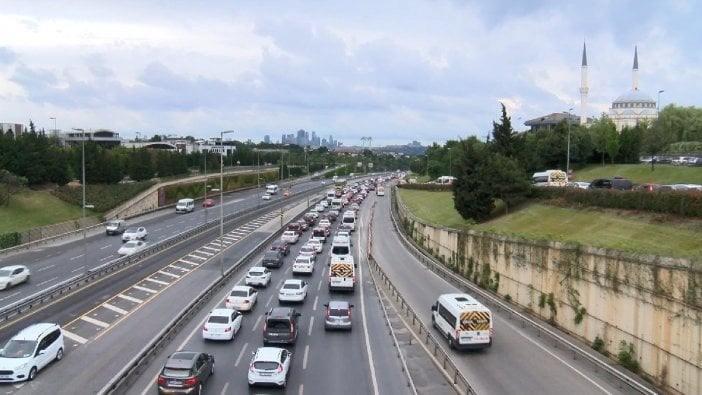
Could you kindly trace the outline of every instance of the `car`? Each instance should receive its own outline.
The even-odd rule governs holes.
[[[309,225],[306,220],[302,219],[301,219],[297,221],[300,226],[300,227],[303,232],[307,231],[309,229]]]
[[[106,228],[106,235],[111,235],[122,234],[126,229],[126,221],[120,219],[116,219],[108,222],[107,221]]]
[[[264,267],[259,266],[255,266],[250,268],[245,277],[245,285],[252,286],[258,286],[267,287],[271,280],[272,275],[271,271]]]
[[[204,199],[202,203],[202,207],[206,207],[205,208],[209,207],[213,207],[215,204],[215,203],[214,199],[211,199],[207,198],[209,199]]]
[[[29,282],[31,274],[29,268],[23,265],[12,265],[0,268],[0,289],[3,290],[10,288],[25,282]]]
[[[35,323],[22,330],[5,343],[0,350],[0,373],[2,377],[0,381],[8,382],[31,381],[36,377],[37,373],[54,360],[59,361],[64,357],[64,338],[60,325],[53,323]]]
[[[286,230],[293,231],[295,231],[298,235],[302,234],[302,230],[300,224],[296,222],[292,222],[288,224],[287,223]]]
[[[157,378],[158,394],[202,394],[204,385],[209,377],[215,373],[215,359],[213,355],[203,352],[182,350],[175,352],[168,357],[162,369]]]
[[[337,231],[335,235],[335,237],[345,237],[350,239],[351,238],[351,234],[349,230],[345,229],[337,229]]]
[[[266,313],[263,328],[263,342],[264,346],[271,344],[295,344],[298,333],[298,320],[301,314],[296,309],[288,307],[276,307],[271,309]]]
[[[271,250],[280,250],[285,256],[289,255],[290,250],[290,246],[288,242],[284,240],[279,239],[273,241],[270,247]]]
[[[284,253],[279,250],[269,250],[264,252],[261,263],[261,266],[266,267],[281,267],[284,262]]]
[[[323,242],[320,239],[316,238],[311,238],[306,244],[313,247],[318,254],[322,252],[324,246]]]
[[[327,213],[327,218],[330,222],[334,222],[338,219],[339,213],[339,211],[337,210],[331,210],[331,211]]]
[[[317,250],[315,246],[305,243],[300,249],[298,253],[298,256],[309,256],[313,258],[314,259],[316,259],[317,254]]]
[[[202,336],[204,340],[232,340],[241,328],[243,317],[239,311],[229,308],[218,308],[211,311],[202,329]]]
[[[331,221],[327,218],[323,218],[318,222],[318,226],[324,226],[328,228],[332,227],[331,226]]]
[[[308,212],[306,215],[308,215],[314,218],[315,222],[319,217],[319,213],[318,212],[313,210],[313,211]]]
[[[309,213],[308,213],[303,216],[303,220],[307,222],[308,226],[308,228],[315,225],[316,221],[316,218]]]
[[[325,318],[325,330],[338,329],[352,330],[351,309],[355,306],[347,301],[334,300],[324,305],[326,307]]]
[[[143,241],[139,240],[133,240],[127,242],[120,247],[117,252],[119,256],[127,256],[132,255],[146,248],[147,247],[147,243]]]
[[[349,224],[341,223],[337,228],[337,234],[340,232],[349,232],[349,233],[354,230],[353,226]]]
[[[251,311],[256,303],[258,292],[253,288],[246,285],[238,285],[234,286],[225,300],[225,307],[238,310],[239,311]]]
[[[285,191],[283,194],[283,196],[287,198],[288,197],[290,196],[290,192],[289,191]]]
[[[308,256],[298,255],[293,263],[292,268],[292,273],[294,274],[298,273],[303,274],[310,274],[310,275],[314,272],[314,268],[315,258]]]
[[[291,244],[296,244],[299,238],[298,232],[294,231],[284,231],[282,235],[281,236],[281,240],[283,240]]]
[[[280,289],[278,294],[278,298],[279,302],[302,302],[306,299],[307,293],[307,282],[303,280],[295,279],[287,279],[282,285]]]
[[[329,205],[329,201],[325,199],[326,200],[323,200],[319,203],[325,208],[327,208]]]
[[[318,204],[316,204],[314,208],[314,211],[319,212],[323,212],[325,210],[325,206],[320,203]]]
[[[272,196],[270,193],[266,192],[266,193],[262,195],[261,199],[264,200],[270,200]]]
[[[649,192],[653,191],[657,191],[661,189],[662,185],[653,183],[643,183],[645,184],[640,184],[635,186],[634,189],[638,191],[645,191]]]
[[[326,185],[326,181],[324,180],[322,180],[320,181],[321,185]]]
[[[350,205],[350,209],[354,211],[359,211],[360,209],[359,203],[357,202],[355,202]]]
[[[290,370],[292,356],[291,352],[283,348],[271,347],[260,347],[254,353],[248,369],[248,386],[261,385],[274,385],[285,388],[287,384],[287,380]]]
[[[122,241],[125,242],[133,240],[145,240],[147,236],[147,231],[145,227],[133,227],[125,230],[122,234]]]
[[[573,182],[568,182],[567,186],[569,187],[583,189],[588,189],[590,185],[590,183],[589,182],[585,182],[571,181]]]

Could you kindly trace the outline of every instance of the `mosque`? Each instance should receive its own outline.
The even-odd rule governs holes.
[[[609,109],[608,115],[615,125],[618,132],[626,127],[633,127],[642,122],[657,119],[658,115],[657,103],[648,95],[640,90],[639,83],[638,49],[635,45],[632,75],[632,82],[631,89],[616,98]],[[566,118],[573,125],[590,125],[594,119],[587,117],[587,102],[589,90],[588,81],[588,69],[586,47],[584,43],[582,55],[580,95],[581,93],[580,110],[580,116],[568,113],[554,113],[527,121],[525,125],[530,127],[530,131],[541,129],[550,129]]]

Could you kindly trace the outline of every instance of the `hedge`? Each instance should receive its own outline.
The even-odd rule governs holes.
[[[429,191],[438,192],[453,192],[452,184],[440,184],[418,183],[413,183],[411,184],[399,184],[398,188],[417,190]]]

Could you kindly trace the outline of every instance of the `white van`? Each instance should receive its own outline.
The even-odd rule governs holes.
[[[267,186],[266,191],[268,194],[273,195],[277,193],[279,189],[278,185],[272,184]]]
[[[329,189],[331,190],[327,190],[326,195],[326,200],[331,203],[336,197],[336,191],[333,189]]]
[[[351,246],[352,246],[350,237],[344,236],[335,236],[332,241],[331,249],[330,254],[331,256],[338,255],[351,255]]]
[[[343,199],[334,197],[331,201],[330,206],[332,210],[341,210],[343,206],[342,200]]]
[[[432,324],[441,334],[447,338],[449,347],[458,349],[479,348],[484,348],[492,346],[493,326],[492,316],[489,309],[467,294],[454,293],[440,295],[435,304],[431,306],[432,314]]]
[[[185,213],[192,212],[194,208],[194,199],[190,198],[183,198],[185,199],[180,199],[177,203],[175,209],[176,213]]]
[[[351,230],[351,231],[355,231],[356,217],[355,212],[351,211],[345,211],[342,218],[342,223],[348,226],[350,226]]]
[[[8,382],[29,381],[33,380],[39,371],[54,360],[62,360],[64,352],[64,339],[60,326],[53,323],[38,323],[25,328],[9,340],[0,350],[0,370],[2,374],[0,381]]]
[[[546,171],[534,173],[532,177],[532,183],[536,186],[559,186],[563,187],[567,186],[568,182],[568,177],[565,171],[559,170],[546,170]]]
[[[329,281],[328,285],[330,291],[339,290],[354,291],[355,287],[355,263],[352,255],[332,255],[330,262],[329,275]]]

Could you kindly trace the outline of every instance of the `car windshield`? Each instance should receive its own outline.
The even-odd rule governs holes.
[[[135,228],[130,228],[126,230],[125,233],[137,233],[137,229]]]
[[[282,288],[285,289],[301,289],[300,284],[294,283],[285,283]]]
[[[246,291],[242,290],[233,290],[230,295],[230,296],[239,297],[244,297],[248,296],[248,293]]]
[[[213,315],[209,317],[208,322],[209,323],[221,324],[225,324],[229,323],[229,317],[227,316],[223,316]]]
[[[124,247],[127,248],[136,248],[138,244],[136,241],[131,241],[126,243],[125,243]]]
[[[119,222],[113,221],[114,222],[109,222],[107,226],[112,227],[117,227],[119,224]]]
[[[5,345],[2,350],[0,354],[1,357],[10,358],[27,358],[32,356],[37,343],[36,341],[26,340],[9,340]]]

